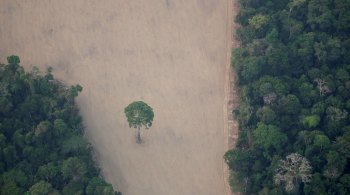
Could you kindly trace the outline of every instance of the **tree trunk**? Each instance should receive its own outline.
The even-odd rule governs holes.
[[[140,143],[142,142],[140,132],[140,127],[138,127],[137,138],[137,143],[141,144]]]

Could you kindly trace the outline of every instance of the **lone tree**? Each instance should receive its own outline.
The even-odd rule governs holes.
[[[152,124],[154,116],[153,110],[150,106],[145,103],[141,101],[135,101],[130,104],[126,107],[124,111],[127,118],[128,124],[129,122],[129,127],[137,128],[137,143],[141,143],[141,141],[140,128],[143,126],[147,129],[152,126]]]

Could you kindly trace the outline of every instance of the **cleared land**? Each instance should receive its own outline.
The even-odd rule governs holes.
[[[28,0],[24,1],[0,0],[0,61],[5,63],[5,57],[12,54],[19,55],[27,69],[34,65],[43,69],[48,66],[53,66],[55,76],[69,84],[80,84],[85,88],[77,101],[86,126],[87,136],[95,148],[97,160],[101,167],[105,178],[126,195],[188,195],[199,194],[218,195],[225,194],[223,163],[222,157],[227,148],[227,136],[224,131],[223,108],[225,97],[225,69],[227,61],[227,0],[112,0],[94,1],[76,0],[44,1]],[[148,131],[143,131],[143,144],[136,144],[135,131],[129,128],[123,112],[124,107],[134,100],[143,100],[153,107],[155,114],[154,126]]]

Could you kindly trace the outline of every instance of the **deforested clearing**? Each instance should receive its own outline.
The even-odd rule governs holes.
[[[86,128],[86,135],[94,147],[97,161],[106,180],[124,194],[129,195],[145,194],[150,195],[225,194],[222,156],[226,151],[223,114],[227,29],[227,0],[97,0],[92,1],[78,0],[42,1],[28,0],[24,1],[0,0],[0,61],[4,63],[6,57],[13,54],[21,56],[22,63],[28,71],[33,66],[38,66],[42,70],[48,66],[52,66],[55,77],[68,84],[81,84],[84,89],[77,100]],[[123,110],[130,102],[138,100],[147,102],[153,109],[155,114],[152,128],[142,131],[143,142],[139,145],[135,141],[136,130],[129,127]]]

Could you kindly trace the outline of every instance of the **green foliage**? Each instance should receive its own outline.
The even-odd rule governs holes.
[[[338,152],[334,151],[331,151],[326,154],[327,165],[325,167],[323,174],[326,178],[333,179],[337,179],[341,174],[344,170],[347,162],[345,157],[340,155]]]
[[[241,43],[239,48],[234,49],[232,55],[232,65],[237,72],[240,91],[240,106],[234,111],[235,117],[239,123],[239,137],[236,143],[236,150],[232,150],[226,153],[225,159],[232,171],[230,181],[233,189],[248,194],[283,194],[287,187],[294,186],[293,193],[298,194],[350,194],[349,180],[350,136],[350,64],[350,2],[346,0],[275,0],[267,1],[241,0],[239,12],[236,19],[240,26],[237,30],[236,34]],[[299,185],[300,180],[290,183],[281,180],[284,185],[278,186],[274,185],[273,177],[276,173],[280,159],[294,153],[298,153],[309,161],[312,171],[311,181]]]
[[[37,172],[37,174],[41,179],[46,180],[51,180],[58,176],[59,175],[59,171],[58,166],[57,166],[52,162],[45,165],[40,166]]]
[[[232,170],[237,171],[239,170],[241,175],[243,176],[248,174],[249,173],[251,164],[252,156],[251,152],[248,150],[231,150],[227,152],[226,153],[224,157],[224,158],[226,162]]]
[[[46,182],[42,180],[32,186],[29,190],[29,195],[46,195],[53,191],[52,185],[51,184]]]
[[[245,191],[243,185],[244,187],[244,180],[239,180],[237,174],[236,176],[235,172],[231,171],[230,174],[229,179],[229,183],[231,187],[232,192],[243,192]]]
[[[85,139],[80,136],[71,136],[70,138],[63,141],[62,146],[62,152],[65,154],[74,153],[78,153],[87,149],[88,147],[88,143]]]
[[[8,56],[7,59],[8,63],[11,64],[19,64],[20,62],[20,58],[18,56],[12,55],[13,56]]]
[[[302,121],[301,122],[305,127],[310,128],[314,128],[318,126],[320,122],[320,117],[317,115],[310,115],[312,116],[307,116],[303,117]]]
[[[288,114],[298,114],[301,108],[301,105],[299,100],[298,97],[292,94],[289,94],[288,96],[282,97],[279,103],[281,113]]]
[[[316,135],[314,139],[314,146],[322,148],[327,146],[330,145],[330,141],[328,137],[326,135],[318,134],[320,135]]]
[[[28,178],[22,170],[16,169],[12,169],[8,171],[3,173],[2,176],[2,181],[10,183],[10,182],[14,182],[20,186],[26,186],[28,183]]]
[[[82,162],[79,158],[75,157],[71,157],[62,162],[62,167],[61,171],[64,178],[73,179],[74,181],[79,180],[83,178],[87,172],[87,169],[85,163]]]
[[[7,182],[6,182],[0,187],[2,187],[0,193],[0,194],[5,195],[20,195],[21,193],[21,189],[17,186],[15,182],[11,181]]]
[[[277,117],[275,113],[270,107],[266,106],[259,108],[256,112],[256,114],[260,121],[261,121],[266,124],[269,124],[274,122],[276,118]]]
[[[272,125],[266,125],[262,123],[258,123],[257,127],[253,133],[255,140],[255,144],[260,147],[265,148],[263,149],[267,150],[271,147],[272,147],[278,151],[282,150],[281,149],[287,141],[288,139],[286,135],[279,130],[276,126]]]
[[[256,57],[257,58],[249,58],[248,60],[244,61],[243,62],[241,74],[243,80],[251,80],[258,77],[262,69],[262,67],[264,63],[264,59]]]
[[[255,28],[255,29],[259,29],[263,27],[268,23],[269,19],[269,17],[265,15],[263,15],[259,14],[254,16],[248,20],[250,22],[247,22]]]
[[[150,106],[145,103],[141,101],[135,101],[128,105],[124,110],[124,112],[127,118],[128,124],[129,122],[129,127],[137,128],[138,129],[137,142],[141,144],[141,140],[140,129],[141,127],[145,127],[147,129],[152,126],[152,124],[154,116],[153,110]]]
[[[72,86],[68,89],[67,94],[67,99],[71,101],[73,101],[75,97],[77,97],[79,93],[80,92],[81,92],[83,88],[79,85],[74,85],[76,86]]]
[[[114,191],[112,186],[100,178],[99,178],[96,177],[91,179],[86,189],[86,194],[89,195],[114,195]]]
[[[148,128],[152,126],[152,124],[154,116],[153,109],[145,103],[141,101],[137,101],[130,104],[126,107],[124,111],[127,118],[128,124],[129,122],[129,127],[139,128],[143,126],[146,128]]]
[[[20,60],[18,56],[9,56],[7,65],[0,66],[0,194],[8,195],[25,194],[29,195],[50,194],[90,194],[92,185],[101,190],[96,193],[109,192],[105,194],[115,194],[112,186],[101,179],[96,184],[96,179],[99,175],[99,171],[93,164],[90,145],[83,137],[83,127],[73,100],[83,88],[78,85],[67,88],[60,83],[54,80],[50,70],[43,76],[37,68],[27,74],[19,64]]]

